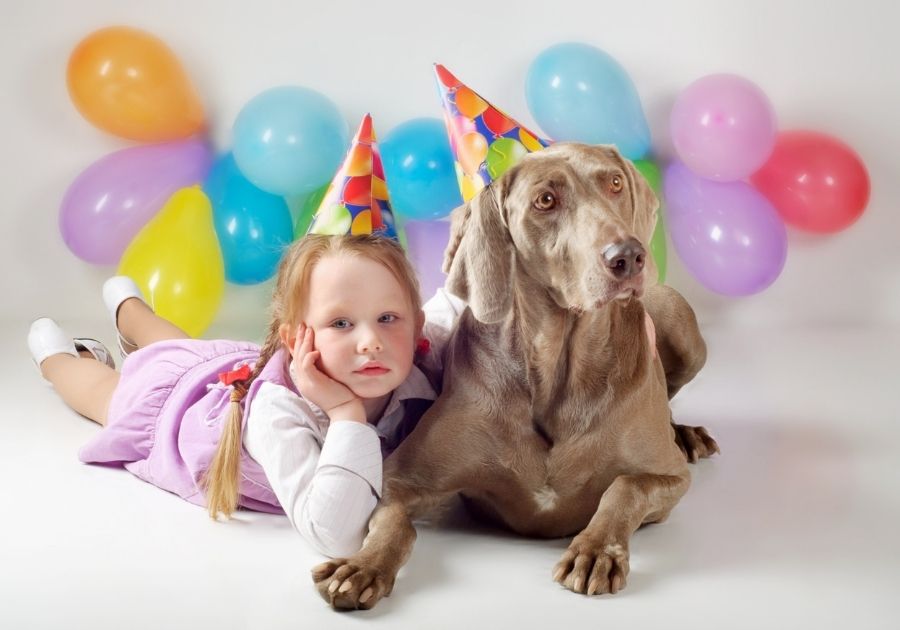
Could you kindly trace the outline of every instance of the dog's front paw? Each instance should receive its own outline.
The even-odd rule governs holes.
[[[554,568],[553,579],[568,589],[578,593],[590,595],[610,593],[614,594],[624,588],[629,570],[629,553],[627,545],[616,543],[599,543],[586,536],[580,535],[575,537],[561,559]]]
[[[719,447],[715,439],[711,437],[704,427],[697,427],[685,425],[680,425],[673,422],[672,426],[675,431],[675,435],[676,443],[690,463],[695,463],[701,458],[707,458],[716,453],[720,453]]]
[[[390,594],[394,581],[394,576],[370,566],[360,558],[337,559],[320,564],[312,569],[312,577],[321,596],[336,610],[372,609],[381,598]]]

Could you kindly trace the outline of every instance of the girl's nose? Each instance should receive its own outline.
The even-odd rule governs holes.
[[[382,349],[380,342],[376,341],[373,341],[370,343],[363,344],[362,348],[361,348],[363,352],[380,352]]]
[[[366,331],[361,338],[359,345],[359,351],[362,353],[379,352],[383,350],[383,345],[379,337],[372,331]]]

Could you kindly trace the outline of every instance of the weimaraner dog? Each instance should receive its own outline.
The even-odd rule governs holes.
[[[370,608],[391,592],[398,571],[409,557],[416,535],[411,519],[458,492],[475,512],[524,535],[538,537],[575,536],[553,571],[553,578],[572,591],[585,594],[614,593],[624,587],[629,570],[629,540],[639,525],[664,521],[691,484],[687,461],[712,455],[719,447],[703,428],[672,425],[668,400],[701,369],[707,354],[693,311],[675,290],[654,284],[657,272],[647,249],[656,223],[657,199],[643,177],[614,148],[562,143],[529,155],[468,203],[454,211],[445,264],[448,290],[469,302],[446,346],[442,394],[411,434],[385,462],[383,498],[372,517],[363,547],[353,558],[332,560],[312,569],[321,595],[336,609]]]

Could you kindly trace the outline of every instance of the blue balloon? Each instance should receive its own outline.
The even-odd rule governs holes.
[[[544,131],[557,141],[576,141],[592,144],[614,144],[624,156],[633,160],[645,157],[650,149],[650,133],[636,89],[623,67],[609,55],[600,49],[584,44],[566,43],[553,46],[540,53],[529,68],[526,79],[526,98],[532,115]]]
[[[240,170],[248,180],[264,191],[283,196],[292,196],[308,193],[331,179],[344,157],[349,141],[349,127],[333,102],[314,90],[297,86],[284,86],[264,91],[246,104],[238,115],[233,128],[233,153]]]
[[[379,144],[392,205],[396,213],[405,219],[430,220],[445,216],[462,203],[454,162],[445,126],[441,120],[433,118],[419,118],[405,122],[391,130]]]
[[[293,236],[293,227],[288,206],[283,198],[263,191],[251,184],[240,172],[233,156],[230,152],[218,159],[213,166],[204,183],[203,188],[213,207],[213,219],[224,261],[226,280],[238,284],[255,284],[270,278],[275,272],[285,247],[291,243]]]

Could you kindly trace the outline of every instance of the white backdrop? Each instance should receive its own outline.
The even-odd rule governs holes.
[[[900,9],[888,0],[817,2],[813,0],[571,2],[557,1],[332,2],[157,0],[153,2],[33,0],[27,3],[4,0],[0,24],[0,120],[3,126],[0,160],[4,195],[0,215],[3,315],[22,329],[34,316],[47,314],[62,319],[100,319],[99,285],[114,269],[94,267],[77,259],[65,248],[57,227],[58,207],[67,185],[95,159],[130,144],[94,128],[77,113],[66,92],[65,71],[68,56],[79,39],[101,26],[124,24],[145,28],[165,40],[179,56],[206,102],[217,149],[230,147],[232,123],[243,105],[262,90],[281,84],[299,84],[317,89],[336,101],[351,127],[369,110],[382,137],[397,124],[414,117],[441,115],[430,64],[440,61],[465,82],[529,127],[538,128],[525,105],[524,81],[529,64],[542,49],[559,42],[584,41],[608,51],[627,68],[640,93],[659,155],[671,156],[667,116],[677,92],[702,74],[725,71],[744,75],[759,84],[773,102],[782,128],[804,127],[835,134],[857,150],[870,170],[873,191],[867,213],[847,231],[823,238],[790,231],[788,260],[782,276],[764,293],[740,300],[711,294],[692,279],[670,248],[669,281],[687,295],[698,311],[702,323],[736,329],[748,326],[894,325],[900,322],[899,178],[893,153],[900,144],[900,83],[895,72],[900,50],[895,31]],[[250,288],[229,287],[222,313],[210,333],[259,335],[269,285]]]
[[[428,2],[224,0],[0,0],[0,279],[0,339],[11,351],[0,365],[0,481],[0,626],[12,628],[307,628],[590,627],[725,629],[897,627],[900,544],[895,528],[900,516],[900,398],[896,386],[900,348],[900,179],[893,153],[900,145],[899,6],[891,0],[618,1],[502,0]],[[692,467],[694,486],[665,525],[644,528],[635,535],[629,589],[612,598],[581,598],[549,582],[550,571],[567,541],[533,541],[454,526],[424,529],[393,596],[371,613],[335,616],[317,599],[307,570],[321,559],[299,540],[284,518],[248,513],[227,525],[212,523],[200,509],[132,478],[127,472],[79,464],[74,454],[97,431],[47,390],[29,367],[25,339],[28,323],[38,315],[54,316],[70,330],[114,342],[99,296],[101,282],[115,269],[91,267],[67,252],[57,229],[57,211],[67,185],[95,159],[130,144],[92,128],[71,105],[64,82],[68,55],[79,40],[97,28],[120,23],[145,28],[165,40],[179,56],[205,100],[218,149],[230,146],[231,125],[243,105],[264,88],[297,83],[321,91],[337,103],[351,127],[369,110],[380,136],[410,118],[441,115],[430,64],[440,61],[465,82],[528,126],[535,126],[523,96],[526,70],[539,51],[558,42],[583,41],[607,50],[629,70],[643,102],[658,153],[671,156],[666,119],[677,92],[699,76],[722,71],[742,74],[760,85],[773,102],[783,128],[805,127],[837,135],[857,150],[869,168],[873,192],[867,213],[847,231],[825,238],[790,231],[787,266],[773,287],[756,296],[737,300],[710,294],[693,280],[670,250],[669,279],[697,309],[710,349],[708,365],[672,404],[679,422],[709,426],[723,454]],[[206,336],[261,337],[269,285],[247,288],[229,287],[219,319]]]

